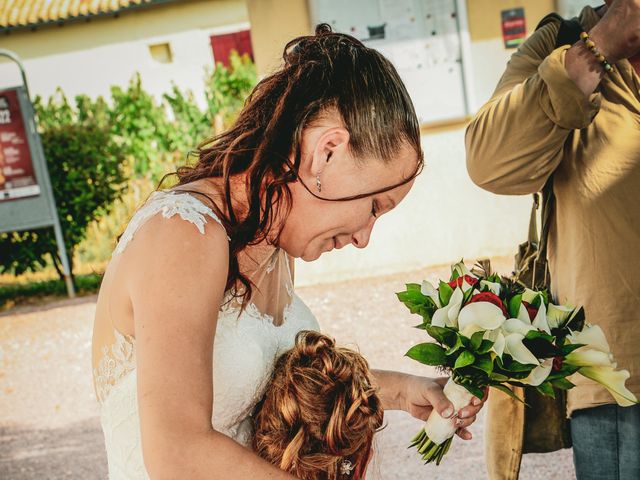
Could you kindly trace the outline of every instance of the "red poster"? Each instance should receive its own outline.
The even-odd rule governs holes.
[[[505,48],[516,48],[523,43],[526,37],[526,28],[525,13],[523,8],[514,8],[509,10],[504,10],[501,12],[503,37]]]
[[[30,149],[29,148],[27,131],[24,124],[16,89],[0,90],[0,201],[39,195],[40,190],[35,177]]]

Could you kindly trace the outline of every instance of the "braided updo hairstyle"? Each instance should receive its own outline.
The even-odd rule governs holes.
[[[253,448],[264,459],[303,480],[362,480],[370,458],[374,434],[381,428],[383,421],[383,411],[380,400],[371,382],[369,367],[365,359],[356,351],[336,346],[332,338],[316,332],[304,331],[297,334],[295,346],[278,359],[270,385],[262,402],[258,405],[254,417],[254,433]],[[349,475],[341,474],[341,466],[347,460],[353,468]]]
[[[303,130],[329,110],[336,113],[349,133],[349,148],[355,159],[375,158],[388,163],[406,145],[416,152],[417,163],[414,175],[403,183],[417,175],[423,164],[419,124],[409,95],[395,68],[383,55],[351,36],[332,32],[329,25],[321,24],[316,29],[315,35],[303,36],[291,40],[284,49],[282,67],[261,80],[249,96],[235,123],[225,132],[198,145],[196,165],[180,167],[176,173],[180,185],[211,177],[222,179],[226,212],[217,212],[230,238],[229,272],[226,289],[245,299],[251,296],[251,284],[239,269],[237,254],[248,246],[278,236],[291,205],[291,193],[288,185],[298,180],[298,172],[301,162],[301,143]],[[247,205],[233,205],[231,179],[238,174],[245,176],[247,184]]]

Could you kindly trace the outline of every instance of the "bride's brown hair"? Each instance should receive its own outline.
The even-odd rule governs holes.
[[[423,163],[419,124],[410,98],[395,68],[383,55],[351,36],[332,32],[328,25],[322,24],[316,28],[315,35],[303,36],[291,40],[284,49],[282,67],[260,81],[249,96],[235,123],[227,131],[202,143],[197,150],[198,162],[193,166],[180,167],[176,172],[181,186],[200,179],[214,177],[222,179],[226,212],[218,212],[230,238],[229,270],[226,289],[246,299],[251,295],[251,282],[240,272],[237,255],[247,246],[263,242],[269,233],[278,233],[282,225],[274,225],[276,218],[285,219],[290,208],[291,195],[288,185],[299,180],[297,173],[301,160],[301,142],[303,130],[327,111],[335,111],[349,132],[349,147],[354,156],[359,159],[369,156],[389,163],[403,146],[408,145],[414,149],[418,160],[414,174],[400,183],[407,183],[419,173]],[[238,174],[245,174],[248,203],[242,213],[232,199],[231,178]],[[358,197],[372,195],[379,192],[369,192]],[[389,185],[383,192],[399,185]],[[238,285],[245,286],[239,293]]]
[[[254,415],[254,450],[262,457],[302,480],[363,480],[370,457],[374,434],[381,428],[383,421],[383,409],[375,388],[372,384],[369,368],[365,359],[356,351],[336,346],[332,338],[316,332],[304,331],[297,334],[295,346],[278,359],[271,382],[263,400],[258,406]],[[341,473],[342,462],[350,462],[353,468],[348,476]]]

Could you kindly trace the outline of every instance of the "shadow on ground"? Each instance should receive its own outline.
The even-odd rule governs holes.
[[[20,479],[82,479],[86,480],[103,479],[107,476],[106,457],[104,451],[104,442],[98,419],[90,419],[85,421],[71,424],[60,428],[38,428],[15,425],[0,426],[0,478],[7,480]]]

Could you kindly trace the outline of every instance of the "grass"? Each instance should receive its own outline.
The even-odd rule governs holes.
[[[18,305],[39,303],[67,296],[66,287],[64,281],[57,279],[0,284],[0,311],[9,309]],[[102,275],[95,273],[77,275],[75,278],[76,294],[80,296],[97,292],[102,280]]]

